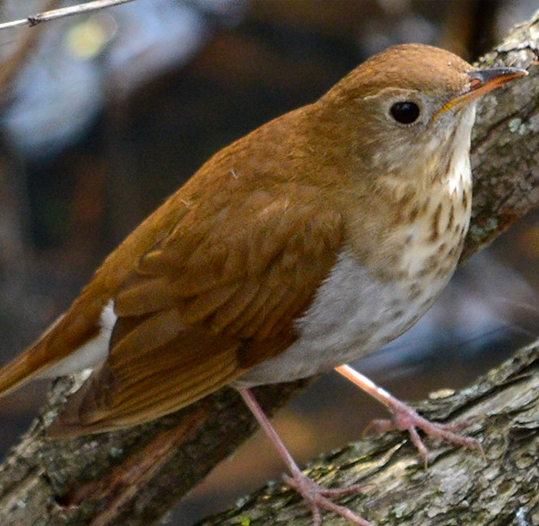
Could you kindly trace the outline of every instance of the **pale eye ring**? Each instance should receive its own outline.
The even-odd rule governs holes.
[[[393,104],[390,109],[390,113],[395,120],[401,124],[408,125],[413,124],[419,117],[420,113],[420,109],[418,105],[414,102],[410,101],[401,101]]]

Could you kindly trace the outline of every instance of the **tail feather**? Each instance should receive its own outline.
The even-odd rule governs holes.
[[[47,371],[52,372],[48,376],[58,376],[79,370],[76,363],[71,367],[62,367],[59,371],[55,369],[58,365],[64,363],[66,358],[70,357],[76,349],[86,350],[87,344],[97,340],[102,332],[99,322],[99,310],[93,309],[97,311],[97,317],[93,312],[84,323],[71,323],[68,316],[60,316],[33,345],[0,369],[0,397],[4,396],[38,377],[47,377]],[[107,335],[105,334],[106,343],[108,343]]]
[[[45,363],[37,347],[33,346],[15,358],[0,370],[0,398],[16,390],[39,376],[41,372],[45,370],[50,364]]]

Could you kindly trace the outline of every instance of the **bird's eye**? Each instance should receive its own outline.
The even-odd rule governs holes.
[[[416,103],[408,101],[398,102],[392,105],[390,109],[390,113],[396,121],[402,124],[411,124],[417,120],[420,114],[420,108]]]

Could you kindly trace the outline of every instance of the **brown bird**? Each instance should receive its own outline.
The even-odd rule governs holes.
[[[396,46],[366,61],[314,103],[277,118],[216,154],[108,257],[72,305],[36,343],[0,371],[0,393],[4,394],[35,378],[61,376],[92,367],[92,373],[47,432],[57,438],[109,431],[145,422],[177,410],[228,384],[236,387],[279,449],[292,473],[284,479],[304,496],[318,525],[322,509],[333,511],[362,526],[370,523],[330,500],[343,491],[322,489],[300,472],[248,389],[253,386],[303,378],[336,368],[386,403],[395,414],[397,427],[408,430],[421,449],[416,427],[472,448],[477,442],[430,423],[343,364],[372,352],[410,328],[434,302],[454,272],[468,227],[471,206],[470,139],[477,97],[527,72],[513,68],[478,70],[449,52],[422,45]]]

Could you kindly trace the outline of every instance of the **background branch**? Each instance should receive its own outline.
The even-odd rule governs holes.
[[[51,403],[7,459],[0,471],[0,523],[4,525],[142,525],[158,520],[170,507],[253,432],[255,425],[237,395],[227,388],[185,410],[147,425],[121,432],[58,442],[44,441],[43,428],[54,418],[66,395],[80,383],[80,378],[58,380],[51,394]],[[434,449],[431,468],[426,472],[403,436],[389,435],[365,441],[328,457],[329,468],[320,461],[315,476],[342,482],[362,480],[374,482],[367,489],[368,497],[358,496],[359,509],[367,508],[365,515],[381,524],[392,516],[400,523],[425,524],[455,523],[504,524],[517,513],[537,513],[537,480],[533,456],[528,452],[537,450],[537,356],[535,351],[521,354],[473,388],[436,404],[436,418],[444,419],[451,416],[480,415],[469,432],[485,439],[488,464],[475,454],[460,450],[450,453],[445,449]],[[474,137],[473,158],[476,182],[473,223],[466,246],[465,258],[481,248],[539,201],[537,152],[539,148],[537,96],[539,87],[535,65],[539,46],[539,20],[535,18],[522,26],[483,60],[489,64],[508,64],[529,69],[531,76],[483,100]],[[278,497],[263,508],[245,508],[229,516],[217,518],[207,524],[250,523],[258,513],[258,524],[276,524],[275,514],[279,509],[279,520],[298,515],[310,520],[303,507],[294,505],[295,497],[274,487],[269,494]],[[272,386],[257,390],[257,397],[270,415],[305,384],[301,382],[283,386]],[[517,470],[507,472],[514,482],[510,485],[502,478],[507,462]],[[473,520],[459,520],[468,510],[474,510]],[[487,522],[496,511],[503,522]],[[266,501],[260,495],[249,502],[257,505]],[[503,509],[493,507],[493,494]],[[483,509],[475,507],[476,498]],[[292,500],[291,509],[283,507]]]
[[[87,13],[122,4],[134,1],[135,0],[97,0],[83,4],[78,4],[73,6],[51,10],[29,16],[27,18],[10,21],[0,24],[0,30],[10,29],[24,26],[33,27],[41,23],[71,16]]]

